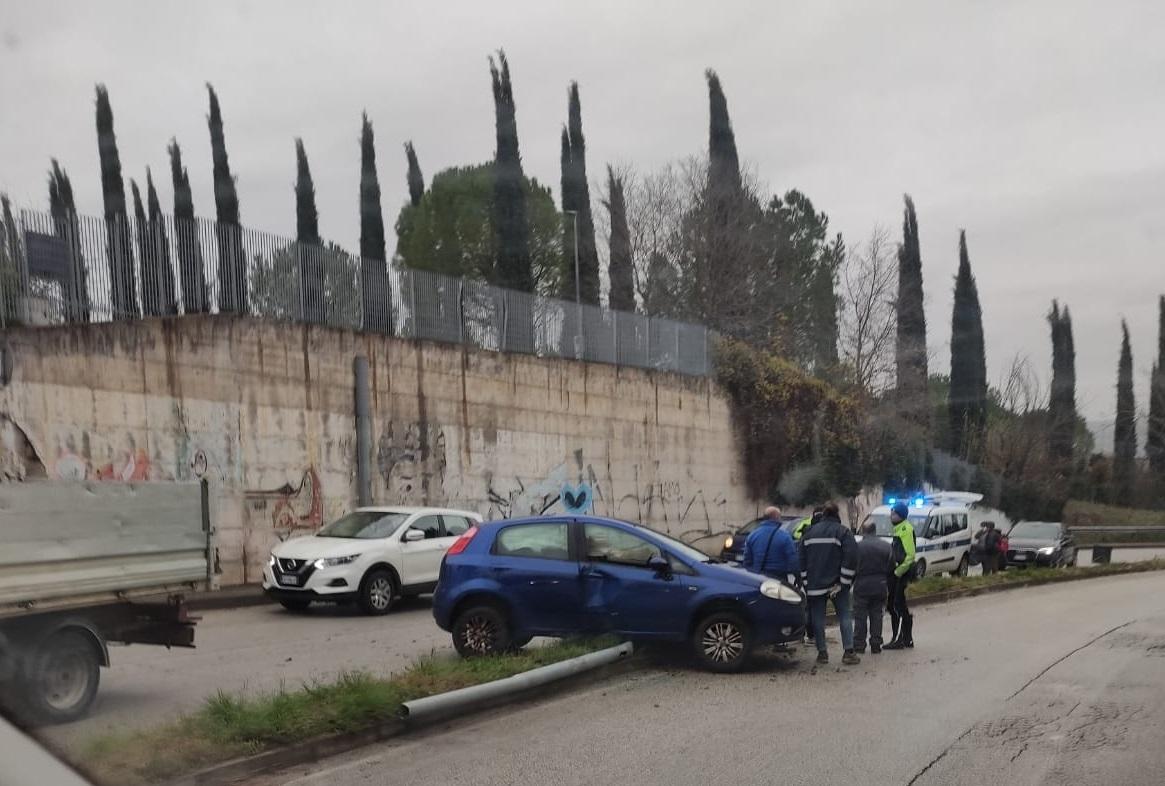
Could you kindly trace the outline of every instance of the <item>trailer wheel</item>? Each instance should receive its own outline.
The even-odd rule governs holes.
[[[94,701],[99,686],[101,655],[90,635],[77,630],[63,630],[50,635],[39,643],[26,661],[26,678],[23,702],[30,715],[29,722],[47,724],[69,722],[82,717]]]

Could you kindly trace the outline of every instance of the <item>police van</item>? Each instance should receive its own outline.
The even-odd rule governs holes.
[[[891,507],[900,502],[909,507],[908,520],[914,529],[916,544],[916,574],[919,579],[929,573],[948,573],[966,576],[970,563],[970,551],[974,535],[984,523],[993,521],[998,532],[1006,533],[1013,523],[1003,513],[982,504],[983,494],[953,491],[941,491],[900,498],[887,496],[885,505],[877,507],[868,515],[867,521],[874,521],[877,535],[886,539],[892,538],[893,525],[890,520]]]

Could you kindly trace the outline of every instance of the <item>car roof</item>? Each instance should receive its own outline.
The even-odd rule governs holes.
[[[419,514],[437,515],[445,514],[469,516],[476,519],[481,519],[480,514],[472,511],[451,508],[437,507],[391,506],[361,506],[352,512],[396,513],[409,516]]]
[[[519,525],[549,522],[573,521],[584,523],[607,524],[641,529],[650,532],[654,531],[635,523],[619,519],[590,515],[568,514],[548,514],[546,515],[494,520],[483,523],[492,524]]]

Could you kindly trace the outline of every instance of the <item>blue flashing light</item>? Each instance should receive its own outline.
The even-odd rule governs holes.
[[[895,497],[888,497],[886,501],[888,505],[893,505],[897,503],[897,498]]]
[[[914,507],[918,507],[920,508],[924,506],[925,500],[920,497],[914,499],[913,502]]]

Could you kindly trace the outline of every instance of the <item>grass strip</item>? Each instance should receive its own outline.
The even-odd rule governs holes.
[[[167,780],[228,760],[323,735],[359,731],[396,717],[399,706],[406,701],[497,680],[615,645],[614,638],[564,640],[510,654],[470,659],[430,654],[403,671],[383,679],[364,672],[344,672],[333,682],[314,682],[297,689],[252,696],[219,692],[207,698],[200,710],[154,728],[100,736],[83,747],[73,764],[86,772],[96,783],[136,786]]]
[[[944,575],[931,575],[911,584],[908,590],[908,598],[918,598],[963,589],[973,589],[1026,582],[1041,583],[1050,583],[1165,569],[1165,559],[1154,559],[1141,562],[1127,563],[1113,563],[1082,567],[1062,568],[1010,568],[1000,573],[963,577]]]

